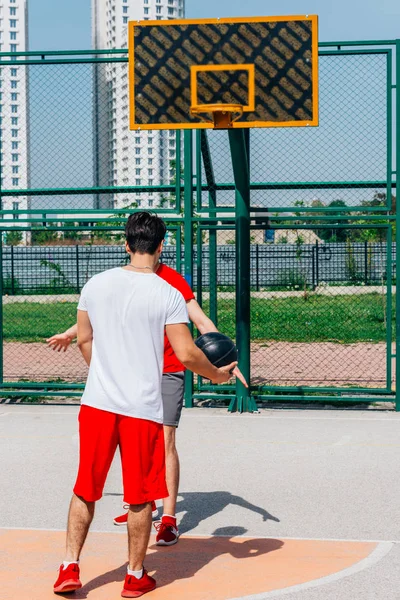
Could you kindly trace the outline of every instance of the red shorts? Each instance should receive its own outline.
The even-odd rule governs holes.
[[[167,497],[168,493],[165,478],[165,456],[163,426],[155,422],[121,415],[82,405],[79,414],[80,458],[78,474],[73,493],[87,501],[96,501],[101,498],[106,478],[116,450],[119,445],[121,457],[124,493],[124,501],[128,504],[140,504]]]

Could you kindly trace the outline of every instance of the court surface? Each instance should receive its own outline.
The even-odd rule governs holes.
[[[263,411],[257,415],[229,415],[222,409],[186,409],[177,435],[182,467],[182,478],[178,509],[182,538],[173,548],[157,548],[152,538],[146,568],[157,577],[158,589],[146,596],[151,600],[229,600],[239,598],[264,600],[281,596],[291,600],[400,600],[400,414],[382,411]],[[66,516],[76,469],[78,446],[76,406],[20,406],[0,405],[1,498],[0,515],[0,600],[46,600],[54,597],[52,588],[63,553]],[[113,525],[111,519],[122,511],[121,481],[118,456],[112,467],[102,500],[98,503],[94,522],[81,560],[82,590],[69,597],[97,600],[119,598],[126,567],[126,531]]]

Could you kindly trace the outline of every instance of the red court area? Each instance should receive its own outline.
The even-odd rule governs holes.
[[[152,537],[145,566],[151,575],[156,576],[158,588],[144,597],[156,600],[229,600],[268,592],[306,583],[341,571],[368,557],[378,544],[371,542],[321,541],[307,540],[287,540],[239,537],[199,537],[183,536],[175,547],[167,548],[156,547]],[[1,600],[13,600],[25,598],[32,600],[48,600],[56,598],[52,591],[64,545],[65,533],[57,531],[29,530],[12,530],[2,529],[0,533],[0,558],[2,566],[0,576]],[[109,600],[119,598],[126,571],[127,539],[123,533],[89,533],[81,561],[81,577],[84,588],[68,597],[78,599]]]

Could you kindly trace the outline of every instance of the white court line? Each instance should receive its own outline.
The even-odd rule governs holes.
[[[388,542],[382,542],[373,550],[369,556],[348,568],[328,576],[317,579],[301,584],[282,589],[264,593],[237,598],[233,598],[229,600],[267,600],[270,598],[277,597],[314,588],[331,583],[336,582],[342,579],[353,575],[371,567],[376,564],[389,553],[393,545]]]
[[[263,536],[247,534],[243,535],[232,535],[216,534],[218,535],[196,533],[190,534],[183,533],[181,537],[184,538],[222,538],[267,539],[274,539],[286,541],[299,541],[332,542],[355,543],[387,544],[394,545],[400,544],[400,540],[353,539],[345,538],[325,538],[299,537],[275,536],[273,535]],[[56,528],[14,527],[0,526],[0,530],[31,531],[58,532],[66,532],[66,528],[62,529]],[[108,533],[126,534],[127,530],[120,527],[115,527],[115,530],[98,530],[93,528],[89,529],[91,533],[110,534]]]

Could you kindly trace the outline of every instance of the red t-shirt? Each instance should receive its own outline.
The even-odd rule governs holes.
[[[195,298],[192,290],[186,281],[178,272],[164,264],[160,264],[156,274],[180,292],[185,300],[187,302]],[[184,371],[185,367],[180,363],[173,350],[166,334],[165,333],[164,342],[164,366],[163,373]]]

